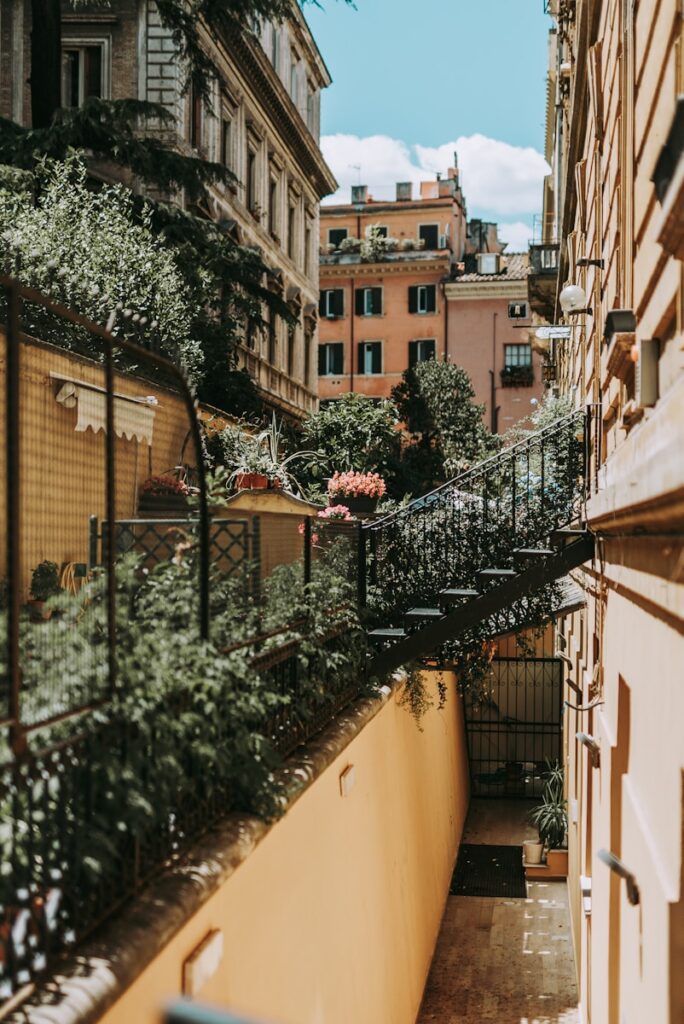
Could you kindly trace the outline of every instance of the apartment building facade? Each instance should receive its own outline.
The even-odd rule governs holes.
[[[366,186],[353,187],[351,204],[323,207],[321,219],[321,276],[319,365],[319,395],[325,401],[350,391],[376,398],[388,398],[407,368],[430,358],[450,359],[467,370],[473,381],[477,401],[486,406],[487,422],[502,430],[531,411],[530,400],[541,395],[540,372],[525,329],[531,323],[527,298],[527,256],[506,256],[497,236],[496,225],[469,219],[456,165],[443,177],[420,183],[420,195],[414,198],[412,183],[397,183],[395,201],[374,201]]]
[[[206,46],[222,71],[222,84],[216,83],[209,110],[191,90],[184,92],[182,72],[169,31],[163,26],[154,0],[114,0],[108,7],[65,7],[62,16],[62,105],[78,106],[89,96],[115,99],[134,98],[161,103],[173,114],[175,128],[164,131],[164,141],[184,153],[223,163],[237,176],[235,187],[212,186],[194,213],[219,223],[236,241],[259,248],[271,271],[269,286],[281,294],[297,320],[292,328],[276,317],[265,332],[247,335],[239,346],[239,362],[255,380],[265,404],[296,419],[317,407],[315,363],[318,313],[318,269],[317,246],[320,199],[337,185],[320,152],[320,94],[332,81],[298,4],[293,3],[291,18],[281,24],[255,23],[251,32],[228,40],[206,37]],[[24,0],[0,0],[0,114],[23,124],[30,124],[30,4]],[[107,177],[112,168],[96,168],[96,172]],[[187,207],[183,194],[173,198]]]
[[[646,1020],[677,1024],[684,1019],[684,695],[681,666],[684,661],[684,333],[684,25],[678,0],[622,3],[611,0],[554,0],[550,79],[553,94],[546,146],[554,161],[544,192],[547,245],[559,239],[557,289],[549,312],[569,325],[568,339],[554,341],[550,357],[560,390],[589,412],[592,431],[586,521],[597,538],[597,557],[575,575],[586,595],[586,608],[565,619],[559,636],[573,686],[566,689],[565,760],[569,817],[570,901],[584,1023],[633,1024]]]

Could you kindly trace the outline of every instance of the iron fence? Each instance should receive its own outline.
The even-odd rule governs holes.
[[[370,610],[397,620],[409,607],[434,603],[441,591],[450,588],[475,588],[480,584],[478,573],[485,568],[509,568],[516,549],[544,546],[552,532],[582,517],[587,436],[585,412],[574,412],[499,453],[387,517],[365,525],[366,556],[359,559],[360,591]]]
[[[249,513],[210,518],[196,406],[182,374],[161,357],[133,345],[16,281],[0,278],[0,323],[6,312],[6,330],[0,330],[0,402],[5,405],[6,441],[0,452],[6,488],[0,506],[8,537],[1,564],[0,655],[0,855],[6,867],[0,875],[0,1002],[37,977],[58,954],[71,947],[222,816],[243,802],[234,780],[258,764],[272,766],[324,727],[359,693],[363,672],[353,654],[364,649],[342,615],[324,614],[253,635],[248,631],[258,618],[262,588],[302,586],[325,595],[325,577],[331,563],[354,580],[358,524],[315,524],[295,516],[282,533]],[[176,462],[181,449],[185,480],[192,480],[196,501],[173,518],[138,517],[140,484]],[[78,356],[28,337],[22,329],[21,304],[50,320],[56,338],[60,322],[80,334]],[[185,685],[186,657],[204,658],[199,685]],[[220,628],[241,638],[226,652],[207,642]],[[177,477],[167,487],[186,497]],[[163,381],[150,397],[150,378]],[[274,583],[271,571],[287,561]]]

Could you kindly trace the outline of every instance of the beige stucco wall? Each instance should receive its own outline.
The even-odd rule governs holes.
[[[222,964],[201,993],[202,1000],[281,1024],[414,1024],[441,918],[468,802],[468,777],[461,706],[450,677],[447,707],[427,713],[421,733],[395,695],[268,833],[258,847],[168,945],[102,1019],[103,1024],[154,1024],[165,1001],[181,992],[182,963],[212,929],[223,930],[225,947]],[[356,783],[348,797],[341,797],[339,775],[349,764],[355,767]]]

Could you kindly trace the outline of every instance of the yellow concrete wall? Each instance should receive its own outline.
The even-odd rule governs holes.
[[[461,706],[451,677],[446,708],[429,712],[421,733],[395,695],[277,824],[209,902],[196,914],[102,1019],[103,1024],[151,1024],[158,1021],[160,1005],[180,992],[182,963],[211,929],[223,929],[226,950],[219,970],[201,994],[202,999],[280,1024],[414,1024],[436,938],[468,803],[468,775]],[[339,775],[351,763],[356,769],[356,785],[347,798],[340,796]]]
[[[21,560],[26,597],[32,569],[45,558],[61,565],[66,562],[88,562],[89,516],[94,515],[101,519],[106,515],[105,465],[105,432],[75,432],[77,410],[65,408],[54,400],[61,384],[50,376],[51,372],[104,387],[104,368],[93,362],[44,344],[25,342],[20,348],[21,462],[20,512],[22,527]],[[150,474],[160,474],[177,465],[190,425],[181,397],[139,378],[116,375],[116,392],[137,397],[151,395],[157,397],[152,446],[117,436],[115,443],[116,475],[115,479],[117,519],[135,517],[139,486]],[[0,334],[0,422],[5,422],[5,338]],[[5,534],[6,509],[4,498],[0,499],[0,533]],[[195,462],[191,444],[185,446],[184,458],[190,465]],[[5,573],[5,546],[0,549],[0,579]],[[3,475],[0,493],[4,495],[4,453],[3,449]]]

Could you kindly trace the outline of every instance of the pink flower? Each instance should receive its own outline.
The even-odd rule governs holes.
[[[384,480],[376,473],[363,473],[352,471],[341,473],[337,470],[328,483],[328,494],[332,497],[339,495],[343,496],[379,498],[385,494],[386,488]]]

